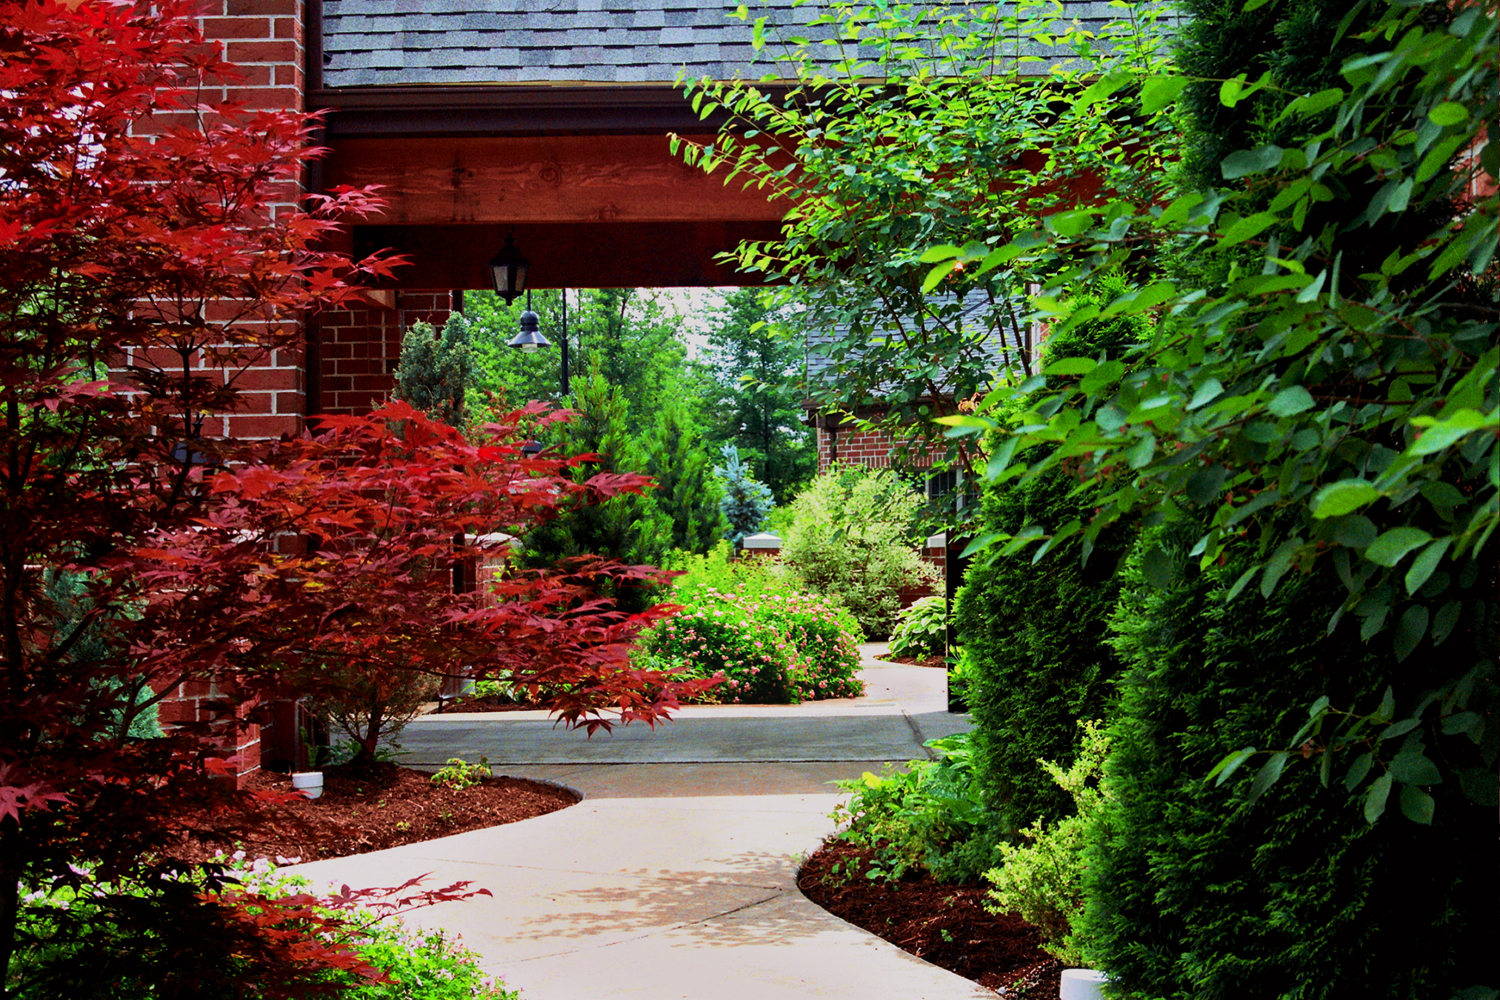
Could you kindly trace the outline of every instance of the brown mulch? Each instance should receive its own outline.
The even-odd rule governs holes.
[[[993,915],[984,909],[985,887],[981,884],[948,885],[939,883],[924,871],[910,872],[897,883],[865,878],[870,856],[868,849],[837,840],[829,840],[807,860],[798,875],[798,885],[808,898],[835,915],[877,935],[916,956],[985,986],[1008,998],[1056,998],[1063,964],[1039,949],[1040,933],[1015,914]]]
[[[251,804],[248,815],[188,816],[189,824],[205,831],[202,835],[187,835],[173,856],[186,861],[201,861],[239,848],[251,857],[290,858],[311,861],[369,852],[531,818],[574,805],[579,797],[560,787],[519,778],[493,777],[461,791],[431,784],[430,775],[383,761],[362,769],[338,768],[324,769],[324,793],[317,801],[298,797],[280,804]],[[290,776],[260,770],[248,778],[247,789],[292,793]],[[237,829],[231,840],[209,835],[213,830]]]
[[[946,668],[946,657],[942,654],[934,654],[926,657],[908,656],[896,656],[888,655],[876,658],[888,662],[932,668]]]

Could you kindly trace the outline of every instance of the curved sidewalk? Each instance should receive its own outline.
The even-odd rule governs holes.
[[[536,713],[428,716],[414,722],[402,739],[415,764],[441,764],[448,756],[489,757],[500,773],[561,782],[586,796],[579,805],[536,819],[370,854],[299,866],[311,878],[358,886],[393,885],[427,873],[430,888],[466,879],[494,894],[416,911],[408,921],[455,930],[483,957],[483,965],[530,1000],[801,1000],[972,1000],[995,995],[828,914],[799,893],[794,878],[802,859],[834,828],[828,815],[840,794],[828,783],[926,754],[921,741],[967,728],[966,719],[945,713],[942,671],[889,665],[865,658],[865,697],[789,708],[749,706],[690,707],[656,731],[634,726],[592,738],[555,729]]]

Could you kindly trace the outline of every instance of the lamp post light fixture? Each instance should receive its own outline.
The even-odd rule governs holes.
[[[505,244],[487,265],[495,292],[509,305],[525,290],[529,267],[529,263],[515,246],[512,235],[507,235]]]
[[[527,297],[527,309],[520,315],[520,332],[508,342],[508,346],[514,347],[526,352],[533,352],[539,348],[551,346],[551,342],[540,332],[539,316],[531,309],[530,294],[528,290]],[[567,320],[567,305],[566,288],[561,293],[562,310],[561,315],[562,322],[561,339],[561,396],[570,396],[569,350]]]
[[[538,314],[531,307],[531,294],[527,290],[527,307],[520,317],[520,332],[509,341],[507,345],[529,353],[534,352],[540,348],[552,346],[550,341],[541,333]]]

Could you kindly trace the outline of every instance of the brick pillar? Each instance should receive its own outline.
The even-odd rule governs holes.
[[[200,21],[206,39],[222,46],[228,61],[238,68],[235,76],[205,90],[204,101],[236,101],[249,110],[278,109],[305,111],[304,29],[306,13],[304,0],[203,0]],[[226,383],[231,380],[243,391],[243,402],[237,411],[210,419],[201,430],[204,435],[257,439],[300,433],[305,421],[306,382],[301,347],[267,352],[239,370],[221,370]],[[205,705],[213,701],[235,703],[234,717],[243,722],[256,705],[236,693],[232,679],[184,683],[160,707],[161,722],[207,721],[215,713]],[[251,724],[238,729],[239,784],[260,767],[261,727]],[[300,182],[288,182],[272,210],[279,211],[297,207],[304,189]],[[225,303],[211,311],[210,319],[226,319],[233,310]],[[195,363],[207,367],[202,358]]]
[[[324,314],[319,325],[321,412],[344,415],[365,413],[387,401],[394,386],[394,372],[400,356],[401,337],[411,325],[422,320],[440,328],[447,320],[451,306],[450,292],[394,292],[361,308],[337,310]]]

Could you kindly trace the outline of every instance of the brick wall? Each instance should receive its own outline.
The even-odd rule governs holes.
[[[204,101],[233,100],[252,110],[274,109],[305,110],[304,35],[305,6],[303,0],[202,0],[200,22],[208,40],[223,47],[227,59],[237,67],[234,77],[216,81],[204,92]],[[243,391],[243,403],[236,411],[204,423],[204,435],[244,438],[274,438],[300,432],[304,424],[306,392],[302,349],[294,348],[264,353],[239,370],[220,370],[220,378],[233,382]],[[233,704],[232,716],[240,723],[235,739],[240,783],[261,766],[261,727],[247,721],[256,704],[237,695],[231,682],[194,681],[180,686],[159,705],[162,724],[223,719],[213,702]],[[272,210],[283,211],[296,207],[303,191],[300,182],[287,182]],[[222,303],[210,308],[209,319],[226,320],[235,311],[231,303]],[[210,362],[200,357],[193,364],[207,369]]]
[[[415,322],[426,321],[437,327],[446,322],[451,306],[450,293],[446,292],[402,292],[395,297],[393,309],[372,304],[365,307],[332,311],[320,318],[318,332],[319,374],[321,395],[319,410],[331,414],[364,414],[387,400],[394,385],[393,373],[400,354],[402,332]]]

